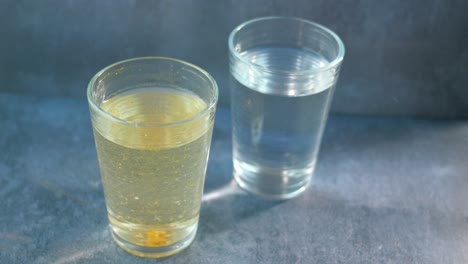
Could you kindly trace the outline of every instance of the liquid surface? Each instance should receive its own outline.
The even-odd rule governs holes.
[[[258,47],[247,50],[241,53],[241,56],[248,59],[252,63],[263,66],[270,70],[288,72],[292,72],[303,71],[322,67],[328,64],[328,62],[324,57],[317,53],[310,51],[293,48],[269,46],[270,47]]]
[[[302,96],[284,96],[288,93],[284,91],[277,93],[277,89],[268,89],[268,81],[263,82],[257,86],[245,79],[240,79],[243,75],[239,75],[233,80],[234,84],[231,88],[233,124],[233,148],[235,177],[242,187],[259,194],[275,198],[284,198],[307,184],[314,169],[331,97],[331,87],[320,89],[315,93]],[[243,53],[249,60],[272,69],[289,71],[298,70],[304,70],[325,65],[329,62],[315,53],[309,53],[303,50],[277,47],[249,50]],[[302,88],[295,86],[296,90]],[[247,68],[242,72],[248,72]]]
[[[206,108],[206,102],[190,92],[159,88],[136,89],[113,97],[102,103],[100,107],[106,112],[119,119],[136,123],[128,124],[97,117],[93,120],[97,148],[110,223],[114,233],[121,239],[132,244],[147,247],[161,247],[170,245],[183,239],[195,231],[198,219],[213,122],[211,114],[182,122],[193,117]],[[153,126],[157,124],[179,122],[175,125],[165,126]]]

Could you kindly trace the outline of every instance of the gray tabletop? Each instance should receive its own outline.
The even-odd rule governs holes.
[[[0,263],[225,263],[468,263],[468,122],[418,120],[345,116],[333,116],[329,119],[312,187],[296,199],[280,202],[266,201],[247,194],[237,188],[232,180],[229,110],[218,109],[197,237],[190,247],[176,256],[161,260],[142,259],[125,253],[113,243],[108,230],[104,200],[86,100],[75,99],[34,97],[24,95],[0,94]]]

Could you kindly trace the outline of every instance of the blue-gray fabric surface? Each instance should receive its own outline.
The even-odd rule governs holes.
[[[228,109],[218,109],[197,237],[190,247],[176,256],[157,261],[131,256],[116,246],[109,233],[104,199],[87,105],[85,99],[77,99],[8,94],[2,93],[0,100],[0,263],[226,263],[438,263],[468,263],[468,163],[466,159],[468,146],[468,122],[431,121],[389,118],[371,118],[347,116],[333,116],[329,119],[312,187],[295,199],[282,202],[266,201],[247,194],[236,188],[232,181],[230,118]]]

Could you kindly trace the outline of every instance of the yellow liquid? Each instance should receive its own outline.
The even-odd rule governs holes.
[[[104,111],[119,119],[135,123],[130,125],[103,117],[94,117],[93,122],[98,155],[109,218],[114,235],[125,242],[142,247],[165,247],[176,244],[196,232],[214,116],[210,113],[190,119],[207,107],[206,103],[194,94],[178,90],[161,88],[140,88],[112,97],[100,105]],[[132,253],[143,256],[164,256],[165,254],[153,255],[126,249]],[[148,124],[160,124],[181,122],[170,126],[156,126]]]

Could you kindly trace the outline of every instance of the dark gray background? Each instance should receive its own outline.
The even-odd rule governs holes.
[[[332,110],[337,113],[453,118],[468,118],[468,92],[466,88],[468,79],[468,19],[466,15],[468,0],[380,0],[339,0],[291,1],[211,0],[188,1],[176,0],[154,1],[106,0],[48,0],[36,1],[0,0],[0,92],[29,93],[44,95],[84,97],[87,83],[94,73],[111,63],[131,57],[155,55],[175,57],[195,63],[210,72],[218,80],[221,96],[220,105],[227,106],[229,102],[227,51],[227,40],[229,32],[239,23],[255,17],[273,15],[298,16],[318,22],[337,32],[344,40],[347,50],[340,80]]]

